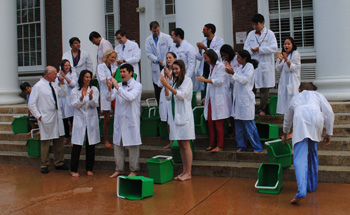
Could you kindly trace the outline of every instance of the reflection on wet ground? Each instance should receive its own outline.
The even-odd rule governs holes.
[[[68,171],[60,171],[50,168],[50,173],[45,175],[40,174],[39,167],[32,166],[5,164],[0,164],[0,208],[1,214],[168,214],[287,214],[348,214],[348,205],[350,201],[350,184],[320,183],[317,192],[309,194],[306,199],[296,206],[290,205],[289,202],[295,194],[297,186],[295,181],[284,182],[284,186],[279,195],[264,194],[258,193],[254,186],[256,180],[252,179],[207,177],[198,177],[194,176],[192,180],[183,182],[173,181],[160,185],[154,184],[154,196],[136,201],[125,200],[117,197],[116,192],[116,180],[108,177],[113,171],[99,170],[94,171],[95,175],[90,178],[81,172],[81,177],[77,179],[71,177]]]

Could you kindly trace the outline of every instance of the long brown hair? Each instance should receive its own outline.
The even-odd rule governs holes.
[[[184,62],[181,60],[178,60],[174,61],[173,65],[178,65],[180,68],[180,72],[178,76],[179,77],[175,77],[174,71],[173,74],[174,86],[179,87],[183,82],[185,78],[186,72],[186,70]]]

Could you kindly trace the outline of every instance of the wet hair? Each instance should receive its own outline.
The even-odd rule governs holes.
[[[151,30],[153,29],[151,28],[155,28],[159,27],[159,23],[156,21],[152,21],[152,23],[151,21],[149,25],[150,29]]]
[[[112,54],[115,53],[118,58],[117,52],[116,54],[115,50],[111,49],[110,49],[106,51],[105,52],[103,55],[102,59],[101,60],[102,62],[106,62],[107,58]]]
[[[67,61],[68,62],[70,61],[66,59],[63,59],[61,62],[60,66],[62,71],[63,71],[64,65]],[[71,65],[70,66],[69,72],[71,73],[72,72]]]
[[[130,72],[134,73],[134,69],[132,65],[127,63],[125,64],[124,64],[119,68],[121,69],[125,69],[129,72],[127,73],[132,73]]]
[[[300,91],[302,92],[304,90],[315,91],[317,90],[317,86],[314,85],[313,82],[301,82],[300,86],[299,87]]]
[[[78,90],[81,90],[84,84],[84,77],[86,73],[89,73],[91,78],[92,78],[92,72],[88,70],[82,70],[80,73],[78,81],[78,86],[79,86]],[[89,86],[91,87],[91,82],[90,80]]]
[[[211,64],[214,65],[215,65],[218,59],[218,56],[216,52],[212,49],[206,49],[208,50],[203,53],[205,54],[209,57],[210,61]]]
[[[251,21],[254,23],[259,23],[257,22],[263,23],[264,21],[264,16],[258,13],[254,15]]]
[[[20,84],[20,88],[22,92],[26,91],[27,86],[28,87],[31,87],[29,83],[27,82],[23,82],[25,83]]]
[[[94,37],[95,38],[101,38],[101,36],[98,32],[94,31],[92,32],[91,32],[89,36],[89,40],[92,41]]]
[[[234,51],[232,47],[233,46],[227,45],[229,44],[224,44],[220,49],[220,53],[225,53],[229,56],[229,60],[230,62],[234,59],[235,55]]]
[[[243,59],[246,58],[246,62],[249,63],[251,63],[253,66],[255,70],[258,66],[258,61],[254,59],[251,59],[251,55],[250,54],[247,50],[240,50],[238,53]]]
[[[176,54],[173,52],[169,52],[165,55],[171,54],[174,58],[177,58]]]
[[[174,82],[173,86],[180,87],[183,82],[185,78],[186,72],[186,68],[184,62],[181,60],[177,60],[173,62],[173,67],[174,69],[174,65],[178,65],[180,68],[180,72],[178,76],[179,77],[175,77],[175,75],[173,72],[173,78]]]
[[[43,76],[44,77],[54,70],[54,67],[48,66],[47,65],[44,71]]]
[[[184,37],[184,33],[183,29],[179,28],[176,28],[171,31],[173,31],[175,36],[179,36],[183,41]]]
[[[210,23],[209,23],[205,25],[206,28],[211,29],[212,33],[215,34],[216,30],[216,28],[214,24]]]
[[[77,41],[80,43],[81,43],[81,42],[78,37],[72,37],[69,41],[70,46],[73,45],[74,42]]]
[[[294,39],[292,37],[288,37],[283,41],[290,40],[292,44],[292,49],[291,53],[298,48],[297,47],[297,46]],[[282,48],[282,52],[286,52],[284,48],[284,45]]]
[[[123,37],[126,36],[126,32],[123,30],[120,29],[116,31],[115,36],[119,35],[118,34]]]

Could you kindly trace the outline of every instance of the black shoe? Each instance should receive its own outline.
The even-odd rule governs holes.
[[[41,167],[41,173],[44,174],[48,174],[49,172],[48,168],[47,167],[43,167],[42,169]]]
[[[64,164],[60,166],[55,166],[55,169],[58,170],[68,170],[69,168],[65,165]]]

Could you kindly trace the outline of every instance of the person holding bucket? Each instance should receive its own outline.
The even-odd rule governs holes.
[[[190,140],[196,139],[195,138],[194,121],[191,103],[192,97],[192,91],[193,87],[191,78],[186,76],[186,70],[184,62],[182,60],[178,60],[173,63],[173,85],[171,86],[168,79],[161,74],[159,77],[163,86],[165,87],[165,95],[167,100],[171,101],[171,111],[168,112],[168,120],[170,127],[170,131],[169,140],[177,140],[179,144],[181,157],[183,165],[183,172],[174,178],[178,180],[183,181],[191,179],[191,173],[193,156],[190,144]]]
[[[331,106],[323,95],[314,91],[318,88],[311,83],[313,82],[302,82],[299,88],[300,93],[294,96],[290,102],[287,110],[284,116],[283,129],[285,140],[290,131],[293,123],[293,134],[292,141],[294,153],[293,161],[294,165],[296,178],[298,186],[298,192],[290,203],[292,204],[296,204],[301,200],[306,197],[306,192],[313,192],[316,190],[318,181],[318,160],[317,147],[322,138],[323,125],[325,124],[326,130],[326,135],[323,140],[325,145],[329,145],[331,142],[331,135],[333,134],[334,114]]]

